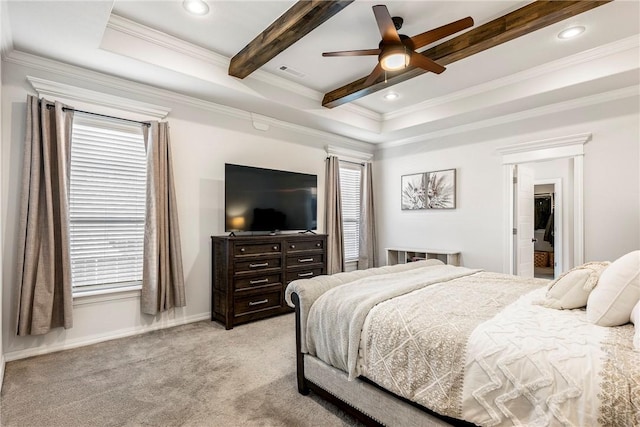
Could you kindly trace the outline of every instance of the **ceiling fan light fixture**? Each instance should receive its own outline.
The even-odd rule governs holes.
[[[583,33],[586,29],[584,26],[576,26],[565,29],[558,34],[558,38],[563,39],[568,39],[573,38]]]
[[[405,47],[401,47],[399,48],[389,49],[382,53],[379,59],[381,67],[386,71],[394,71],[406,68],[409,64],[410,56]]]
[[[201,0],[183,0],[183,7],[190,13],[197,15],[206,15],[209,11],[209,6],[205,1]]]

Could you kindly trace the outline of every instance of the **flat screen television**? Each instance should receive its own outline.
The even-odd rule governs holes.
[[[225,164],[225,232],[256,232],[299,231],[313,230],[317,229],[317,179],[316,175],[230,164]]]

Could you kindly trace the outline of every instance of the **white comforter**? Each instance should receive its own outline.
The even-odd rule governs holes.
[[[366,317],[370,309],[380,302],[445,280],[450,280],[480,271],[446,265],[434,265],[397,273],[366,277],[334,288],[320,296],[310,309],[307,327],[307,349],[309,353],[332,365],[348,373],[351,380],[359,375],[357,363],[360,334]]]
[[[632,327],[605,328],[586,323],[584,310],[555,310],[531,304],[544,293],[543,282],[494,273],[484,273],[448,266],[412,270],[400,275],[398,284],[394,284],[392,275],[378,276],[370,284],[364,279],[332,289],[317,300],[310,310],[307,333],[308,351],[326,362],[353,375],[363,375],[393,392],[443,414],[484,426],[515,425],[640,426],[640,354],[632,350]],[[357,294],[367,294],[364,304]]]

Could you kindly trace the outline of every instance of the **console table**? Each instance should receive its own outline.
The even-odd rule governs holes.
[[[288,284],[293,280],[326,274],[326,235],[316,234],[283,234],[273,236],[269,235],[251,236],[211,236],[212,242],[212,308],[211,319],[222,322],[226,329],[232,329],[234,325],[292,311],[284,301],[284,292]]]
[[[387,265],[403,264],[418,259],[439,259],[447,264],[458,266],[460,265],[460,251],[429,249],[403,248],[386,248],[387,260]]]

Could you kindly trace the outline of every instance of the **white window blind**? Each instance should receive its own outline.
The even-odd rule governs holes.
[[[361,165],[344,162],[340,162],[340,185],[341,195],[345,261],[350,261],[357,260],[359,256],[359,242],[361,177],[362,169]]]
[[[142,278],[142,267],[145,212],[146,176],[145,146],[140,125],[128,124],[107,119],[95,118],[76,113],[73,124],[71,150],[70,179],[70,242],[73,292],[94,289],[138,284]]]

